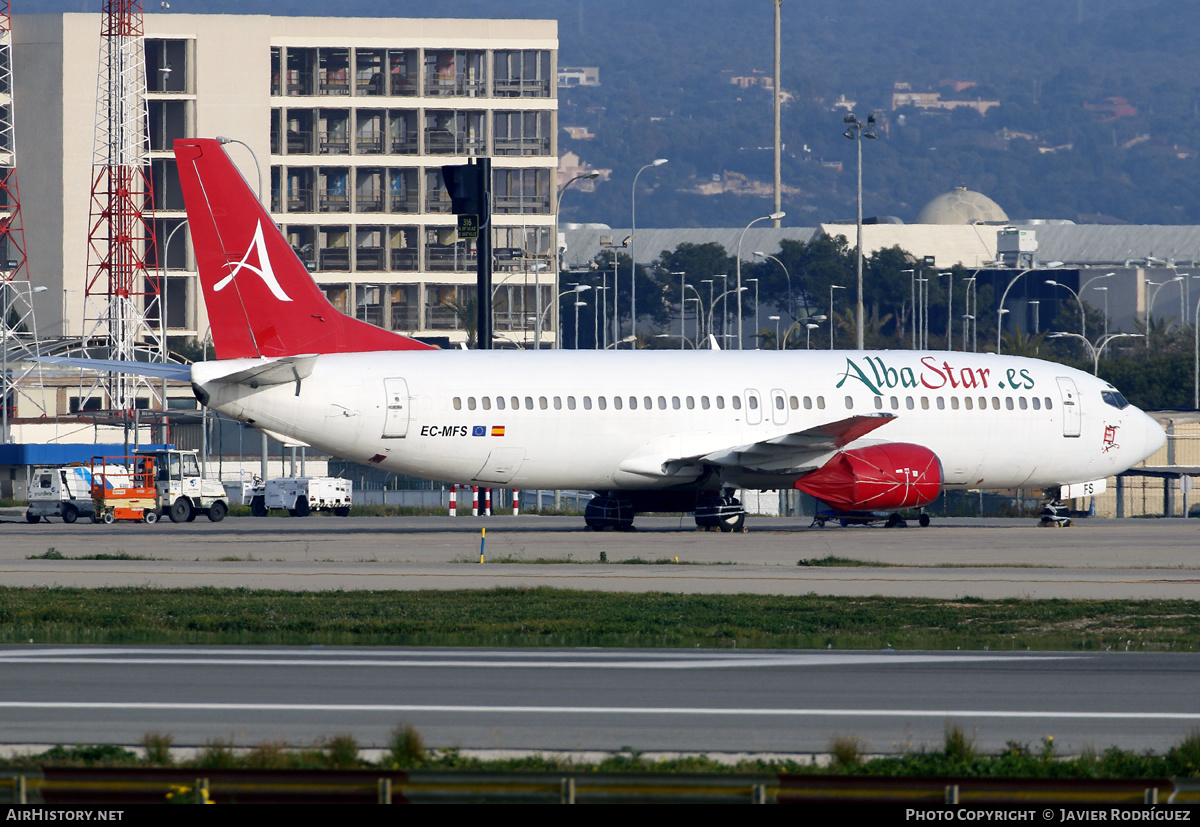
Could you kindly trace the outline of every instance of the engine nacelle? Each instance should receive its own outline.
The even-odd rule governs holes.
[[[793,487],[809,494],[839,510],[890,510],[909,507],[919,507],[931,503],[940,493],[943,477],[940,461],[932,451],[922,446],[905,443],[889,443],[840,452],[823,466],[795,481]]]

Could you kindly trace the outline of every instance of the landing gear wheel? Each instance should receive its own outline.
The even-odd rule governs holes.
[[[266,517],[268,514],[268,510],[265,504],[265,496],[253,496],[250,505],[252,515],[256,517]]]
[[[159,516],[157,512],[152,510],[146,510],[143,514],[143,521],[148,524],[154,524],[158,522]]]
[[[216,523],[224,519],[228,511],[228,508],[225,502],[218,500],[211,505],[208,510],[208,519],[212,522]]]
[[[921,527],[928,527],[931,521],[929,515],[923,513],[918,517],[918,522]]]
[[[193,506],[187,498],[181,497],[173,503],[168,512],[169,519],[174,523],[180,523],[189,522],[193,517]]]
[[[115,514],[110,510],[104,512],[102,520],[105,524],[110,525],[115,522]]]
[[[731,496],[704,498],[696,504],[695,520],[698,527],[705,530],[716,530],[726,533],[741,531],[744,527],[745,517],[745,512],[740,501]]]
[[[587,527],[595,531],[599,531],[609,528],[619,531],[631,531],[634,517],[633,505],[631,501],[614,497],[600,495],[590,499],[585,508],[585,522]]]
[[[62,518],[64,522],[70,524],[76,522],[78,515],[78,509],[73,504],[67,503],[62,510]]]

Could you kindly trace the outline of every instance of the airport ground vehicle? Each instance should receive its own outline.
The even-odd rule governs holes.
[[[80,517],[90,518],[93,513],[93,502],[91,494],[92,478],[91,466],[80,463],[74,465],[38,467],[33,470],[29,492],[29,506],[26,512],[26,521],[33,524],[50,517],[61,517],[64,522],[73,523]],[[116,475],[127,470],[116,466],[105,469],[110,475]]]
[[[94,458],[90,466],[91,477],[92,521],[110,524],[118,520],[142,521],[152,524],[158,521],[157,492],[155,485],[155,462],[153,457],[148,455],[121,457]]]
[[[155,483],[158,511],[176,523],[193,521],[198,514],[206,514],[211,522],[220,522],[228,512],[228,499],[224,488],[219,481],[202,477],[196,452],[171,449],[139,454],[138,457],[153,457],[155,468]]]
[[[291,516],[304,517],[315,511],[328,510],[339,516],[349,516],[352,499],[352,484],[350,480],[331,477],[286,477],[262,481],[256,478],[250,499],[252,513],[257,517],[267,516],[270,510],[287,510]]]

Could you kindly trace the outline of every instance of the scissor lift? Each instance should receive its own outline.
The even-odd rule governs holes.
[[[118,520],[142,521],[151,524],[158,521],[158,494],[155,482],[154,460],[151,456],[132,456],[92,458],[92,478],[93,522],[113,523]],[[114,466],[130,469],[119,473],[111,470]]]

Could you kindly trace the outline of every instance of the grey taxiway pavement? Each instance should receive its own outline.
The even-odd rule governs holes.
[[[269,742],[308,743],[345,732],[353,735],[363,747],[385,747],[390,731],[401,721],[416,726],[428,746],[476,749],[565,751],[612,750],[786,753],[826,752],[833,736],[861,737],[870,753],[941,748],[946,725],[959,725],[982,751],[997,752],[1010,740],[1040,748],[1049,736],[1057,754],[1076,754],[1088,747],[1164,751],[1200,724],[1195,692],[1200,684],[1200,661],[1193,655],[1156,653],[816,652],[677,650],[531,650],[0,646],[0,739],[7,743],[135,743],[149,731],[169,732],[177,745],[199,745],[218,739],[237,747]]]
[[[1195,598],[1200,596],[1200,520],[1079,520],[1073,528],[1039,528],[1033,519],[937,519],[927,528],[840,527],[808,528],[807,521],[752,517],[747,533],[697,532],[687,518],[639,518],[637,531],[593,533],[583,528],[580,517],[416,518],[230,518],[221,523],[95,525],[87,522],[27,524],[10,511],[0,524],[0,582],[12,586],[212,586],[293,589],[434,589],[544,586],[619,591],[864,595],[1006,598]],[[798,561],[831,556],[886,565],[857,567],[799,566]],[[480,564],[481,529],[487,527],[485,562]],[[78,559],[93,554],[142,559]],[[50,549],[65,559],[44,559]]]

